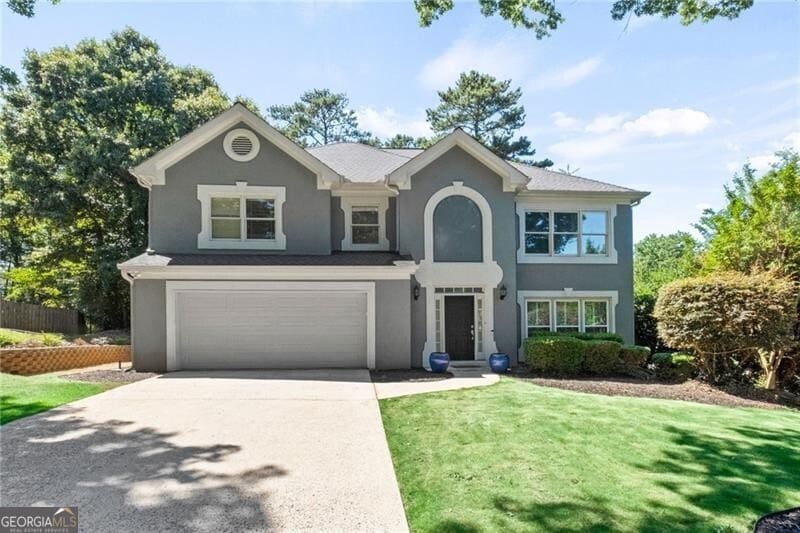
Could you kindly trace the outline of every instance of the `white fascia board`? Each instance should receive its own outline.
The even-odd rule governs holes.
[[[635,204],[650,194],[649,192],[635,191],[626,192],[608,191],[551,191],[523,190],[518,192],[516,197],[517,201],[523,203],[541,201],[570,203],[581,202],[586,202],[630,204]]]
[[[285,136],[261,118],[250,111],[244,106],[237,103],[229,109],[186,135],[176,142],[160,151],[145,161],[130,170],[139,184],[148,189],[155,185],[163,185],[165,181],[165,173],[168,168],[210,141],[223,132],[238,123],[244,123],[301,164],[317,175],[317,188],[328,189],[342,182],[343,177],[307,151]]]
[[[134,267],[120,267],[123,275],[129,274],[135,279],[205,280],[398,280],[409,279],[417,270],[419,266],[411,262],[399,262],[394,266],[364,266],[360,267],[346,266],[225,266],[216,265],[212,266]]]
[[[457,129],[450,134],[423,152],[402,165],[387,175],[388,182],[404,190],[411,189],[411,176],[426,167],[451,149],[457,146],[461,148],[500,176],[503,181],[503,191],[508,192],[516,192],[527,185],[529,178],[519,170],[495,154],[461,129]]]

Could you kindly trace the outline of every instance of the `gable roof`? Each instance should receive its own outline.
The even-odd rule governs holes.
[[[186,135],[171,145],[161,150],[146,160],[130,170],[142,187],[149,188],[154,185],[163,185],[165,181],[165,170],[236,124],[243,123],[317,175],[317,188],[328,189],[342,181],[342,176],[318,159],[314,155],[286,137],[262,118],[249,110],[238,102],[227,110]]]
[[[308,148],[309,152],[342,175],[348,181],[362,183],[376,183],[385,181],[385,176],[408,161],[408,157],[403,157],[386,150],[380,149],[361,143],[334,143],[326,145]]]
[[[410,159],[387,175],[388,182],[397,186],[401,189],[411,189],[411,176],[432,163],[452,148],[457,146],[478,160],[500,176],[503,181],[503,191],[512,192],[524,189],[528,181],[527,176],[507,161],[499,157],[474,138],[465,132],[461,128],[457,128],[432,146]]]

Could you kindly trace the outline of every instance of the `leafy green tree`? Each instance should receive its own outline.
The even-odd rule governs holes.
[[[677,232],[669,235],[648,235],[636,244],[634,248],[634,320],[636,344],[650,347],[652,353],[662,352],[669,348],[658,336],[657,321],[653,315],[657,294],[662,286],[672,281],[696,275],[700,270],[700,244],[687,232]]]
[[[708,249],[704,259],[704,267],[710,271],[727,269],[746,273],[756,270],[769,270],[792,276],[796,280],[800,281],[800,176],[798,172],[800,157],[796,152],[789,151],[778,154],[781,160],[759,179],[751,167],[746,165],[725,189],[727,205],[718,211],[707,210],[696,227],[706,237]]]
[[[613,20],[625,20],[633,16],[657,16],[667,18],[679,15],[682,24],[687,25],[699,20],[705,22],[718,18],[734,19],[753,5],[753,0],[617,0],[612,4],[611,15]],[[498,15],[516,27],[523,27],[533,31],[537,39],[547,37],[566,20],[556,7],[556,0],[478,0],[481,12],[485,17]],[[454,0],[414,0],[414,5],[419,17],[420,26],[427,27],[454,7]]]
[[[405,149],[403,148],[414,149],[426,149],[435,143],[439,139],[435,137],[433,138],[419,137],[415,138],[409,135],[403,134],[397,134],[393,137],[382,142],[382,147],[386,148]]]
[[[73,276],[77,283],[64,287],[62,299],[70,300],[87,314],[89,321],[99,327],[125,326],[128,316],[128,287],[114,266],[121,260],[143,251],[146,245],[146,191],[139,187],[126,170],[226,109],[231,104],[209,73],[197,68],[175,66],[164,57],[155,42],[128,28],[103,41],[85,40],[72,47],[58,47],[43,53],[27,51],[22,64],[23,82],[5,72],[3,78],[2,134],[9,155],[2,202],[14,201],[15,195],[23,195],[20,212],[46,224],[46,245],[34,250],[21,266],[45,279],[53,270]],[[26,291],[25,282],[32,290],[41,282],[24,272],[16,276],[18,293],[35,297],[35,290]]]
[[[645,237],[634,246],[634,280],[635,294],[656,296],[659,290],[664,284],[679,279],[696,275],[700,270],[700,243],[688,233],[682,231],[667,235],[660,235],[652,234]]]
[[[536,153],[527,137],[523,136],[515,138],[516,133],[525,124],[525,109],[519,102],[522,94],[520,88],[510,89],[511,80],[500,81],[488,74],[483,74],[473,70],[460,75],[454,87],[438,92],[440,102],[437,107],[426,110],[427,118],[435,135],[445,135],[460,127],[504,159],[528,159]],[[551,166],[553,161],[543,160],[533,164],[543,167]]]
[[[272,106],[269,109],[269,117],[275,121],[279,129],[287,136],[303,146],[314,146],[325,145],[336,142],[359,142],[363,140],[369,140],[370,134],[360,131],[355,112],[349,108],[349,100],[345,93],[334,93],[327,89],[313,89],[302,94],[299,101],[292,104]]]
[[[7,0],[6,3],[9,9],[13,12],[29,18],[34,16],[35,12],[36,0]],[[58,4],[60,0],[49,0],[53,5]]]

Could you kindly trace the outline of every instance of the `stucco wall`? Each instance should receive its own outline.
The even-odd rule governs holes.
[[[616,331],[624,337],[626,342],[630,343],[634,342],[633,309],[632,222],[632,210],[629,205],[619,204],[617,208],[617,215],[613,223],[614,233],[614,243],[618,256],[618,264],[518,264],[517,269],[517,290],[562,290],[567,287],[576,290],[599,290],[618,291],[619,301],[616,310],[615,319]],[[521,319],[516,322],[521,325]]]
[[[491,296],[494,300],[494,336],[498,349],[503,352],[516,353],[518,342],[516,320],[517,315],[515,298],[516,290],[516,236],[515,194],[502,191],[502,178],[460,148],[456,147],[450,150],[411,178],[411,189],[402,191],[397,199],[400,222],[398,229],[398,247],[401,252],[410,253],[417,262],[424,258],[424,211],[429,198],[441,189],[452,185],[454,181],[463,181],[464,185],[478,191],[489,202],[492,212],[493,258],[503,270],[504,276],[500,285],[506,284],[509,296],[504,300],[500,300],[496,290]],[[425,290],[412,306],[412,365],[421,366],[426,335],[425,306]]]
[[[260,151],[252,161],[238,162],[231,159],[224,153],[223,142],[226,131],[166,170],[166,185],[152,187],[150,195],[150,247],[159,252],[186,253],[198,252],[197,238],[201,225],[201,207],[197,197],[197,185],[234,185],[236,181],[246,181],[249,185],[286,186],[286,200],[283,206],[283,229],[287,238],[287,247],[283,253],[296,254],[328,254],[331,250],[331,203],[329,190],[317,190],[315,175],[284,152],[259,135]],[[201,253],[236,253],[236,250],[205,250]],[[231,129],[244,126],[240,124]]]
[[[166,282],[162,280],[149,280],[139,279],[133,283],[131,304],[132,312],[132,359],[134,368],[140,371],[157,371],[161,372],[166,370]],[[375,281],[376,347],[376,368],[383,369],[410,368],[410,303],[411,299],[410,284],[408,280]]]

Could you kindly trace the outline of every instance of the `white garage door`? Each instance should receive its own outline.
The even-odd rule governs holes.
[[[337,287],[333,289],[304,284],[295,288],[291,282],[274,289],[257,285],[238,284],[234,289],[205,289],[202,282],[196,282],[189,288],[176,289],[168,300],[174,307],[174,368],[191,369],[302,368],[351,367],[368,367],[368,291]]]

